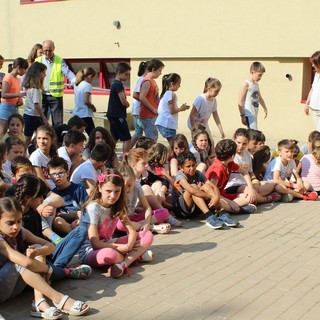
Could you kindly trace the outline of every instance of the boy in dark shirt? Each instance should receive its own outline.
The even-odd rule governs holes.
[[[122,82],[127,81],[129,78],[131,69],[130,65],[124,62],[122,62],[117,64],[116,71],[116,76],[114,81],[111,86],[107,113],[106,115],[110,123],[110,131],[115,141],[123,141],[123,153],[129,152],[131,143],[131,136],[127,122],[126,117],[126,110],[130,105],[126,98],[125,90]]]

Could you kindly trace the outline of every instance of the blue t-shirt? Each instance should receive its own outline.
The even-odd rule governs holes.
[[[115,79],[111,86],[109,99],[108,106],[107,117],[114,118],[126,118],[126,108],[122,104],[118,94],[124,91],[124,87],[121,81]]]
[[[55,193],[59,195],[63,198],[65,202],[64,206],[61,207],[57,210],[63,213],[75,213],[81,209],[82,204],[86,202],[88,198],[88,195],[84,186],[80,184],[76,184],[72,182],[71,182],[70,186],[65,189],[58,189],[56,186],[52,191]]]

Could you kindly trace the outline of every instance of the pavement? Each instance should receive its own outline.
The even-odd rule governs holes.
[[[112,279],[104,269],[94,271],[88,280],[66,280],[53,285],[56,289],[75,298],[86,301],[92,306],[88,314],[77,319],[115,320],[120,319],[144,320],[155,319],[183,319],[187,320],[214,319],[277,319],[282,320],[307,319],[320,319],[320,289],[319,280],[320,264],[319,201],[295,201],[291,203],[279,203],[260,205],[257,213],[249,215],[239,215],[235,217],[241,222],[241,227],[213,230],[205,225],[205,220],[185,220],[182,228],[173,229],[168,235],[156,235],[152,247],[155,256],[152,262],[140,264],[132,267],[133,275],[129,277],[125,275],[118,279]],[[0,305],[0,313],[6,320],[33,319],[29,315],[33,292],[29,290],[14,299]],[[64,315],[64,319],[75,319],[75,317]]]

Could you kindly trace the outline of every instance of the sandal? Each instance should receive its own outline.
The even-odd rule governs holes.
[[[33,317],[41,318],[50,320],[61,319],[63,315],[62,314],[62,313],[58,308],[52,307],[47,308],[45,311],[41,311],[39,308],[39,306],[42,302],[47,301],[43,298],[42,297],[36,304],[34,300],[32,303],[32,307],[31,308],[30,315]]]
[[[165,234],[169,233],[171,229],[171,225],[168,223],[163,223],[156,225],[152,225],[151,231],[154,232],[158,233],[159,234]]]
[[[54,303],[54,305],[64,313],[69,314],[73,316],[78,316],[82,315],[87,312],[88,309],[90,308],[88,304],[83,310],[82,307],[86,304],[83,302],[78,300],[74,302],[74,303],[70,310],[63,309],[63,307],[68,299],[69,299],[69,295],[65,295],[58,304]]]

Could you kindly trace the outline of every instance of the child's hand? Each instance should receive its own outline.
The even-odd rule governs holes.
[[[113,244],[116,245],[116,250],[120,253],[124,255],[125,254],[129,252],[130,250],[128,245],[126,244]]]
[[[218,209],[220,208],[220,204],[219,197],[212,197],[210,200],[209,204],[208,202],[208,207],[210,208],[214,207],[214,208]]]
[[[96,112],[96,107],[93,105],[92,104],[91,108],[93,112]]]
[[[53,216],[55,212],[53,207],[51,206],[46,205],[48,206],[39,205],[41,206],[38,206],[37,210],[40,215],[44,217],[48,217]]]
[[[162,191],[160,191],[157,195],[157,196],[162,203],[163,200],[164,202],[166,198],[165,197],[165,193]]]
[[[306,104],[304,109],[304,113],[307,115],[309,115],[309,105]]]
[[[191,107],[185,103],[180,107],[180,111],[184,111],[189,109]]]
[[[34,258],[33,259],[38,255],[38,251],[37,248],[31,245],[26,249],[26,256],[30,258]]]

